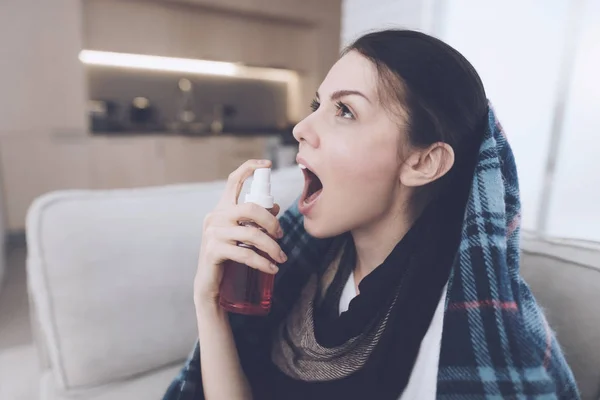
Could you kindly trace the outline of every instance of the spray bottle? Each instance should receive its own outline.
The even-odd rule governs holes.
[[[220,304],[226,311],[248,315],[266,315],[270,310],[274,276],[234,261],[229,260],[224,263],[224,274],[220,289]],[[250,191],[245,198],[245,202],[251,202],[259,205],[269,210],[275,205],[271,190],[270,180],[271,172],[270,168],[255,169]],[[267,254],[253,246],[243,243],[238,243],[239,246],[251,249],[275,264],[274,260]],[[253,222],[248,221],[239,223],[244,226],[249,226],[266,231]]]

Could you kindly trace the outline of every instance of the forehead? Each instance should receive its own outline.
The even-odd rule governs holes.
[[[356,90],[361,92],[372,101],[376,100],[377,88],[377,70],[373,63],[356,51],[350,51],[338,60],[330,70],[320,87],[319,91],[320,95],[324,97],[338,90]]]

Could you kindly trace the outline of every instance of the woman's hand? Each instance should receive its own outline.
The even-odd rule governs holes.
[[[230,400],[245,400],[252,399],[252,390],[241,366],[227,313],[218,304],[219,290],[223,274],[223,263],[228,260],[239,262],[267,273],[275,274],[277,268],[272,262],[251,249],[238,246],[239,242],[247,243],[277,262],[284,262],[286,257],[282,254],[281,249],[274,239],[283,236],[276,216],[280,206],[275,206],[270,212],[257,205],[249,203],[238,205],[237,200],[244,182],[256,169],[270,167],[271,161],[249,160],[230,175],[223,195],[217,206],[204,220],[203,235],[194,287],[194,297],[198,327],[198,336],[201,348],[200,357],[201,374],[205,398],[209,400],[225,399]],[[255,226],[240,226],[240,222],[252,221]]]
[[[269,211],[254,203],[236,204],[244,182],[257,168],[269,168],[272,163],[268,160],[249,160],[229,175],[224,193],[216,208],[204,218],[202,241],[194,287],[194,298],[196,307],[207,305],[214,306],[218,301],[219,289],[223,274],[223,263],[229,259],[270,274],[275,274],[279,268],[269,260],[251,249],[238,246],[238,242],[246,243],[255,247],[277,262],[281,263],[285,262],[287,258],[274,238],[280,238],[284,235],[276,217],[280,209],[277,204]],[[243,221],[252,221],[266,231],[266,233],[256,227],[239,225]]]

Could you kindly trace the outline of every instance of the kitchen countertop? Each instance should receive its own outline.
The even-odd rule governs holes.
[[[291,129],[263,128],[251,128],[239,129],[228,129],[220,133],[214,133],[208,132],[202,133],[180,132],[161,130],[152,130],[144,131],[140,130],[124,131],[105,131],[89,132],[94,136],[122,137],[145,136],[168,136],[175,137],[179,136],[192,137],[205,137],[228,136],[238,136],[242,137],[257,136],[291,136]]]

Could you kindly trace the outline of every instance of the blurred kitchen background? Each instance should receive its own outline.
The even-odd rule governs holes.
[[[291,129],[308,111],[313,94],[345,44],[368,30],[394,27],[417,29],[440,37],[463,53],[479,72],[516,155],[522,193],[524,229],[543,235],[600,242],[600,77],[600,0],[113,0],[0,0],[0,240],[8,245],[0,257],[0,314],[0,399],[32,399],[32,384],[10,389],[2,378],[9,369],[31,367],[27,362],[17,365],[9,360],[25,360],[29,353],[9,352],[30,344],[24,277],[24,234],[26,213],[32,201],[46,192],[67,189],[117,189],[223,179],[245,159],[269,157],[277,168],[293,165],[296,151]]]

